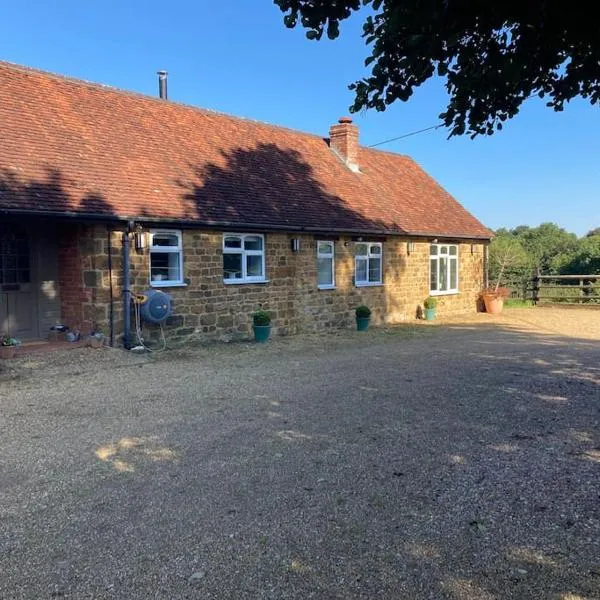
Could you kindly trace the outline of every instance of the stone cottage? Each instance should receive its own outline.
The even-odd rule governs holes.
[[[165,325],[169,341],[248,336],[252,312],[260,306],[272,312],[275,335],[350,325],[356,305],[365,304],[372,309],[374,323],[394,323],[414,319],[426,296],[437,295],[439,314],[475,311],[478,293],[483,284],[489,231],[410,158],[359,146],[358,129],[348,117],[338,120],[326,138],[0,62],[0,330],[25,339],[43,339],[56,322],[80,329],[101,328],[113,344],[135,342],[124,336],[124,296],[159,287],[174,297],[174,312]],[[123,244],[129,248],[130,290],[123,290]]]

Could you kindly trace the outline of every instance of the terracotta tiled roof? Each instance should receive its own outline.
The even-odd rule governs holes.
[[[490,238],[490,232],[408,157],[362,148],[359,152],[360,173],[354,173],[331,151],[325,138],[54,75],[0,62],[0,210],[128,217],[143,220],[161,219],[227,227],[257,227],[349,232],[381,232]]]

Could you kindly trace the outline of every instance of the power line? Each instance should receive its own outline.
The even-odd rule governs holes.
[[[422,129],[407,133],[393,138],[387,139],[377,143],[368,146],[366,147],[372,148],[405,138],[429,131],[437,129],[444,126],[444,122],[439,124],[435,125]],[[521,102],[524,102],[534,97],[539,96],[539,93],[534,93],[523,99]]]
[[[442,123],[435,125],[408,133],[393,138],[387,139],[382,141],[368,146],[370,148],[376,147],[382,145],[405,138],[419,134],[428,131],[437,129],[443,126],[445,124]]]

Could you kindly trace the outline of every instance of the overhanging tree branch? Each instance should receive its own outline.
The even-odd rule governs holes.
[[[350,85],[356,96],[351,111],[373,108],[381,112],[396,101],[407,101],[418,87],[436,75],[443,78],[450,97],[449,104],[440,116],[451,135],[490,135],[503,128],[503,123],[517,114],[522,103],[534,94],[547,99],[547,106],[557,111],[563,110],[565,103],[576,97],[582,97],[597,105],[600,98],[600,29],[588,3],[566,3],[562,0],[507,0],[503,2],[482,2],[478,0],[294,0],[274,0],[285,14],[284,21],[287,27],[303,26],[309,39],[320,40],[325,33],[332,40],[340,35],[340,23],[359,10],[366,13],[362,35],[371,52],[364,62],[371,70],[370,75]]]

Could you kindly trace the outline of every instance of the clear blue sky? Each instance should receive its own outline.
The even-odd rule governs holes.
[[[361,75],[367,50],[360,36],[360,21],[356,18],[343,27],[341,38],[335,41],[308,42],[301,30],[286,30],[281,14],[271,0],[170,0],[85,2],[81,0],[22,0],[4,4],[0,26],[0,59],[149,94],[156,94],[156,69],[169,70],[169,99],[325,135],[333,122],[346,113],[353,96],[346,86]],[[410,155],[480,219],[492,228],[553,221],[580,235],[600,224],[600,109],[576,100],[562,113],[553,113],[535,98],[498,134],[490,138],[448,140],[444,129],[411,137],[381,148]],[[361,130],[361,142],[366,145],[435,124],[445,105],[445,92],[439,80],[426,85],[407,104],[397,104],[384,113],[368,112],[354,117]]]

